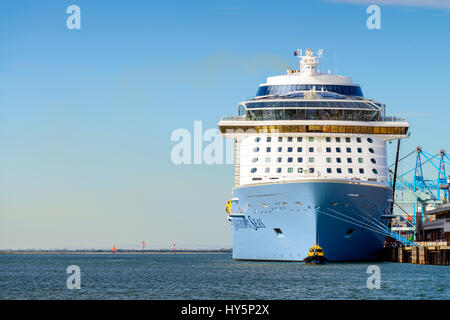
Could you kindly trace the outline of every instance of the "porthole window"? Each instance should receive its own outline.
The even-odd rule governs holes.
[[[298,168],[297,171],[299,173],[303,173],[303,168]]]
[[[314,142],[314,137],[309,137],[309,142]]]
[[[369,143],[373,143],[373,139],[371,138],[367,138],[367,140]]]
[[[369,152],[372,153],[374,153],[374,149],[373,148],[369,148]]]
[[[341,163],[341,158],[337,157],[339,158],[336,158],[336,162],[339,163]]]
[[[293,168],[288,168],[288,173],[293,173]]]
[[[282,162],[282,158],[280,157],[278,157],[277,160],[278,163],[281,163]]]
[[[340,137],[336,137],[336,142],[339,143],[341,142]]]
[[[332,173],[332,169],[331,168],[327,168],[327,173]]]
[[[351,153],[351,148],[347,147],[349,148],[346,148],[346,152],[349,153]]]
[[[360,174],[364,174],[364,169],[362,168],[360,168],[359,171]]]
[[[326,137],[326,142],[331,142],[331,138],[330,137]]]
[[[281,168],[276,168],[276,172],[279,173],[281,173]]]
[[[314,147],[310,147],[309,150],[309,152],[312,152],[310,153],[314,152]]]
[[[261,138],[260,140],[260,137],[256,137],[255,140],[255,142],[260,142]]]
[[[267,142],[271,142],[271,137],[267,137]]]
[[[358,153],[362,153],[362,148],[357,148]]]
[[[257,147],[252,150],[255,152],[259,152],[260,148],[259,150],[259,147]]]
[[[266,152],[271,152],[271,147],[267,147],[266,150]]]
[[[257,168],[253,168],[249,171],[252,173],[255,173],[257,170]]]
[[[298,147],[297,150],[297,152],[300,152],[298,153],[302,152],[302,147]]]
[[[301,163],[303,159],[302,157],[298,157],[297,160],[298,163]]]
[[[287,140],[288,142],[292,142],[293,140],[293,138],[292,137],[288,137]]]
[[[338,174],[342,173],[342,169],[341,168],[338,168],[336,169],[337,173],[340,173]]]
[[[350,137],[346,137],[345,139],[347,143],[350,143],[351,141]]]
[[[282,137],[278,137],[278,142],[282,142]]]
[[[278,147],[278,151],[277,149],[278,152],[282,152],[282,147]]]
[[[297,137],[297,142],[302,142],[302,137]]]
[[[347,158],[347,163],[352,163],[352,158]]]
[[[271,162],[271,158],[270,157],[266,157],[265,160],[266,163],[270,163]]]
[[[293,158],[292,157],[288,157],[288,163],[292,163],[293,162]]]
[[[270,168],[268,167],[265,168],[265,173],[270,173]]]
[[[348,173],[352,174],[353,173],[353,169],[352,168],[348,168]]]
[[[372,169],[372,171],[374,174],[378,174],[378,170],[376,169]]]
[[[254,164],[255,163],[258,161],[258,158],[256,157],[251,160]]]
[[[356,139],[358,143],[362,143],[360,142],[362,141],[360,137],[357,137]]]
[[[358,162],[361,163],[363,163],[363,158],[358,158]]]
[[[337,153],[340,153],[341,151],[340,147],[337,147],[336,150]]]
[[[332,148],[328,147],[326,148],[326,152],[331,153],[331,149]]]
[[[314,163],[314,157],[310,157],[309,159],[309,163]]]
[[[326,160],[327,163],[331,163],[332,162],[332,158],[331,157],[327,157]]]
[[[294,151],[293,150],[293,148],[292,147],[288,147],[287,151],[290,152]]]
[[[376,160],[373,158],[371,158],[371,162],[374,164],[376,164]]]

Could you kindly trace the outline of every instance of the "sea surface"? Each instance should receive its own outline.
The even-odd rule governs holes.
[[[380,289],[368,289],[367,280],[371,275],[366,272],[371,263],[330,263],[326,265],[308,265],[292,262],[250,262],[232,261],[231,254],[189,254],[178,253],[172,254],[0,254],[0,299],[450,299],[450,266],[421,265],[390,263],[375,263],[380,269]],[[72,275],[65,272],[71,264],[80,267],[80,279],[81,289],[67,289],[67,279]]]

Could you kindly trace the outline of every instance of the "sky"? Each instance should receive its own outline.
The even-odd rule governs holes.
[[[356,0],[302,1],[99,1],[14,1],[0,1],[0,249],[101,248],[138,248],[144,239],[149,248],[170,248],[175,242],[178,248],[231,248],[231,228],[226,218],[225,201],[230,198],[233,184],[233,164],[204,164],[176,165],[171,160],[171,150],[178,143],[170,140],[175,129],[186,129],[193,135],[194,121],[202,121],[203,130],[215,128],[222,116],[236,115],[238,102],[254,97],[258,85],[268,77],[296,67],[298,62],[292,53],[299,48],[325,49],[321,69],[349,76],[362,86],[365,96],[386,103],[387,114],[405,116],[411,126],[411,136],[402,142],[401,154],[407,154],[418,145],[433,154],[450,147],[448,140],[449,101],[445,94],[450,92],[450,40],[450,1],[360,1]],[[381,10],[381,29],[369,30],[366,25],[368,4],[378,4]],[[81,29],[68,29],[66,8],[74,3],[81,9]],[[394,143],[389,148],[389,159],[394,159]],[[399,169],[407,171],[412,165],[405,162]]]

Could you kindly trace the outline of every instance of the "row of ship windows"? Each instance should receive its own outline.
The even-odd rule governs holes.
[[[278,137],[278,142],[283,142],[283,138],[288,142],[293,142],[295,138],[291,137],[280,137],[282,136]],[[303,141],[303,137],[297,137],[296,140],[297,142],[301,142]],[[351,142],[351,138],[349,137],[345,137],[345,141],[349,143]],[[357,136],[356,141],[356,142],[360,143],[362,142],[362,138],[358,137]],[[332,138],[331,137],[327,137],[325,138],[326,142],[331,142]],[[341,137],[336,137],[335,140],[338,143],[342,142],[341,141]],[[256,137],[254,142],[259,142],[261,141],[261,137]],[[314,142],[314,137],[308,137],[308,141],[310,142]],[[267,137],[265,141],[270,142],[272,141],[272,137]],[[368,143],[373,143],[373,139],[371,138],[367,138]]]
[[[298,168],[297,169],[297,173],[314,173],[315,169],[311,168],[304,170],[300,167]],[[335,173],[339,174],[343,173],[342,168],[335,168]],[[287,173],[294,173],[294,169],[293,167],[289,167],[288,169],[287,167]],[[353,174],[354,172],[353,168],[347,168],[347,170],[349,174]],[[276,173],[281,173],[283,172],[283,168],[276,168]],[[359,168],[358,172],[361,174],[365,174],[364,168]],[[264,173],[270,173],[270,167],[266,167],[264,171]],[[329,173],[333,173],[333,172],[332,168],[326,168],[326,172]],[[252,168],[250,171],[252,174],[257,172],[257,168]],[[374,174],[379,174],[378,170],[374,168],[372,170],[373,175]]]
[[[331,153],[332,152],[332,148],[330,147],[326,147],[325,149],[327,153]],[[315,149],[313,148],[315,147],[309,147],[307,152],[313,153]],[[347,153],[351,153],[353,149],[349,147],[345,148],[345,149]],[[294,148],[292,147],[287,147],[287,152],[293,152]],[[336,153],[341,153],[341,149],[340,147],[336,147],[335,149]],[[252,150],[255,152],[259,152],[261,148],[257,147],[256,147]],[[297,152],[303,152],[303,147],[297,147]],[[277,152],[283,152],[283,148],[281,147],[277,147]],[[272,148],[273,147],[266,147],[266,152],[271,152]],[[372,148],[368,148],[369,153],[374,153],[374,149]],[[362,153],[363,149],[358,147],[357,150],[358,153]]]
[[[294,162],[294,157],[287,157],[286,159],[288,163],[290,163]],[[309,163],[313,163],[315,162],[315,158],[313,157],[309,157],[307,158]],[[336,157],[335,160],[336,163],[342,163],[342,159],[340,157]],[[302,163],[303,161],[303,157],[297,157],[297,161],[298,163]],[[271,157],[266,157],[265,160],[266,164],[271,162]],[[255,163],[259,161],[259,158],[256,157],[251,160],[251,162]],[[328,163],[332,163],[332,158],[327,156],[326,161]],[[282,157],[277,157],[277,161],[275,162],[281,163],[283,159]],[[372,158],[370,159],[371,163],[376,164],[376,158]],[[364,159],[362,158],[358,158],[358,163],[364,163]],[[348,163],[352,163],[352,158],[348,157],[350,158],[346,158],[347,162]]]

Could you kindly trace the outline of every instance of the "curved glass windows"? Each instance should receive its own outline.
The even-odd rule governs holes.
[[[252,150],[255,152],[259,152],[259,147],[257,147]]]
[[[372,148],[370,148],[368,149],[370,153],[374,153],[374,149]]]
[[[378,170],[376,169],[372,169],[372,171],[374,174],[378,174]]]
[[[353,96],[358,96],[363,97],[362,89],[358,86],[344,85],[324,85],[302,84],[293,84],[291,85],[272,85],[260,86],[257,91],[256,96],[277,95],[287,94],[292,92],[301,91],[308,91],[312,90],[319,91],[325,91],[332,92],[344,95]]]
[[[240,105],[239,108],[239,116],[245,116],[246,114],[246,108],[242,105]]]
[[[367,140],[369,143],[373,143],[373,139],[371,138],[367,138]]]
[[[257,168],[253,168],[249,171],[252,173],[255,173],[257,170]]]
[[[380,112],[375,110],[359,110],[353,109],[337,110],[315,109],[249,109],[247,112],[247,119],[250,120],[260,121],[271,120],[335,120],[358,121],[375,121],[380,120]]]
[[[256,137],[255,140],[255,142],[259,142],[261,140],[260,137]]]
[[[254,164],[255,163],[258,161],[258,158],[256,157],[251,160]]]
[[[373,158],[371,158],[371,162],[374,164],[376,164],[376,160]]]

